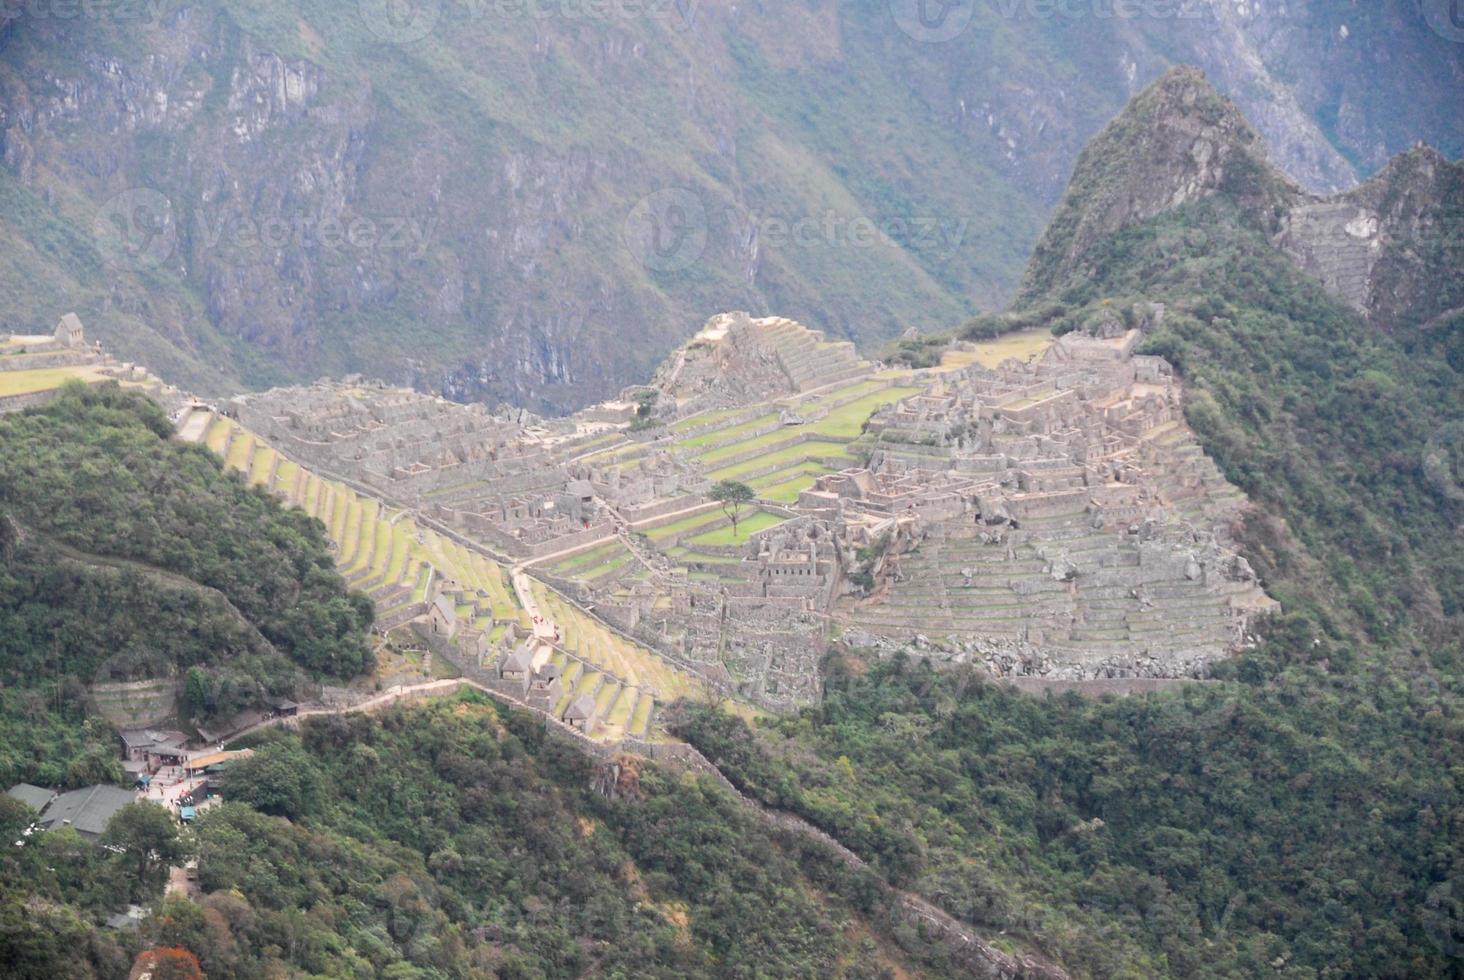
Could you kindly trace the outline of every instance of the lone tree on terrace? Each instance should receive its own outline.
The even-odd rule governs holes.
[[[721,505],[722,510],[731,521],[734,538],[737,533],[737,529],[742,509],[754,501],[756,495],[752,488],[741,482],[730,480],[723,480],[716,483],[710,491],[710,497]]]

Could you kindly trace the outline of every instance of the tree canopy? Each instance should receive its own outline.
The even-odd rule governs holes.
[[[735,535],[742,511],[756,499],[755,491],[745,483],[732,480],[720,480],[712,487],[709,495],[711,499],[719,503],[723,512],[730,520]]]

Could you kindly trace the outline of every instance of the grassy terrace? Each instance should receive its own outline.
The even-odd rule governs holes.
[[[220,420],[201,434],[210,446],[228,447],[230,465],[247,475],[264,479],[273,468],[277,489],[293,503],[304,505],[313,516],[330,520],[333,539],[338,543],[337,562],[361,585],[406,587],[414,601],[425,601],[431,578],[455,580],[462,590],[456,602],[458,614],[481,628],[489,628],[488,610],[498,622],[489,635],[496,642],[506,631],[503,620],[516,620],[527,627],[529,614],[518,605],[502,566],[432,530],[418,526],[407,514],[390,521],[377,500],[362,497],[345,487],[296,468],[289,479],[283,479],[285,462],[271,449],[229,420]],[[576,663],[570,681],[578,692],[597,690],[608,737],[623,729],[642,735],[654,709],[651,692],[663,700],[703,695],[701,680],[663,660],[652,651],[626,639],[537,581],[534,595],[544,613],[560,625],[565,646],[601,669],[622,679],[631,687],[623,688],[598,671],[580,671]],[[560,562],[575,574],[593,578],[634,558],[618,541]]]
[[[669,426],[669,431],[676,432],[683,432],[689,429],[718,422],[734,416],[746,410],[742,406],[705,412],[676,421]]]
[[[778,412],[770,412],[737,425],[712,431],[675,442],[671,448],[675,450],[694,450],[712,443],[719,443],[726,440],[750,434],[761,428],[776,423],[779,417]]]
[[[795,504],[802,492],[812,488],[818,476],[831,471],[828,467],[814,466],[799,467],[797,476],[777,483],[754,486],[760,498],[772,502],[786,504]]]
[[[227,449],[226,464],[256,482],[263,482],[272,467],[276,470],[275,491],[324,522],[337,548],[336,557],[339,567],[359,584],[375,588],[401,585],[412,593],[413,601],[425,601],[430,574],[454,580],[470,593],[478,593],[497,619],[526,618],[507,585],[501,566],[432,530],[420,527],[407,515],[390,522],[378,502],[278,458],[277,453],[231,420],[217,419],[202,436],[205,444],[217,453]],[[463,604],[471,614],[479,609],[472,600]]]
[[[799,444],[766,454],[745,462],[716,470],[708,474],[713,481],[727,479],[740,480],[767,467],[806,462],[816,459],[833,459],[841,462],[847,460],[851,465],[857,458],[847,450],[845,443],[815,440]]]
[[[1009,358],[1025,360],[1046,350],[1055,341],[1050,330],[1044,327],[1021,331],[978,343],[975,351],[947,351],[942,358],[939,370],[956,370],[974,363],[993,369]]]
[[[548,570],[554,574],[567,578],[592,580],[622,567],[635,559],[620,541],[616,540],[548,566]]]
[[[29,370],[0,371],[0,397],[18,395],[32,394],[57,388],[69,380],[76,379],[91,383],[103,380],[106,376],[95,366],[85,365]]]
[[[668,556],[678,561],[683,562],[695,561],[704,564],[712,564],[735,565],[740,563],[742,559],[737,557],[693,552],[689,547],[679,546],[665,551]]]
[[[681,518],[676,521],[646,531],[644,535],[654,542],[664,541],[694,528],[715,523],[726,519],[719,507],[715,507],[686,517]]]
[[[245,431],[241,430],[234,434],[230,441],[225,463],[229,468],[245,472],[251,459],[255,441],[253,435]]]
[[[616,540],[595,548],[577,554],[550,565],[549,568],[556,573],[562,575],[571,573],[589,566],[597,565],[614,558],[625,551],[623,544]]]
[[[786,519],[778,515],[763,511],[759,511],[745,517],[739,522],[735,536],[730,521],[725,526],[693,537],[687,543],[690,547],[703,546],[719,547],[736,545],[746,541],[750,535],[782,523]]]
[[[563,645],[579,656],[634,686],[653,690],[658,700],[669,701],[679,697],[698,697],[704,693],[700,679],[668,663],[650,650],[623,637],[536,581],[532,587],[544,613],[560,625]]]
[[[829,391],[821,392],[806,398],[797,403],[797,410],[801,412],[816,409],[836,400],[869,394],[881,390],[887,383],[884,378],[876,377],[848,385]]]
[[[837,400],[859,395],[852,401],[829,411],[826,416],[801,427],[783,427],[756,435],[751,434],[775,421],[776,415],[770,412],[748,422],[679,442],[676,448],[691,449],[720,442],[744,432],[747,438],[700,453],[698,459],[711,469],[709,478],[742,480],[772,465],[779,466],[778,472],[754,478],[753,485],[766,500],[791,504],[816,476],[832,471],[830,466],[817,460],[856,463],[857,459],[845,446],[861,434],[864,424],[875,411],[922,389],[908,386],[886,387],[883,379],[869,379],[816,397],[801,405],[802,410],[809,413]],[[800,434],[812,438],[807,442],[779,448],[779,444]],[[753,459],[732,464],[736,457],[761,450],[769,450]],[[661,533],[651,532],[654,541],[671,535],[676,531],[661,528]]]
[[[921,388],[911,387],[891,387],[874,392],[833,410],[827,416],[805,427],[810,431],[835,438],[852,439],[859,435],[864,424],[875,411],[882,407],[919,392]]]

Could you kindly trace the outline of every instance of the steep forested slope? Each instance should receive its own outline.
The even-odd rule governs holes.
[[[313,721],[298,735],[274,736],[228,774],[231,801],[202,815],[194,836],[202,894],[198,901],[164,900],[136,934],[107,933],[88,921],[118,896],[80,883],[106,881],[111,860],[84,845],[69,853],[51,845],[0,853],[0,950],[18,977],[123,976],[138,949],[171,949],[213,978],[304,977],[795,977],[881,978],[914,974],[951,975],[949,967],[889,912],[888,893],[871,873],[853,872],[821,845],[770,829],[722,790],[630,758],[609,778],[579,750],[545,734],[538,721],[469,698],[385,714]],[[13,833],[4,799],[0,796],[0,829]],[[27,917],[22,902],[45,912]],[[897,944],[898,931],[917,958]]]
[[[0,515],[5,545],[0,574],[0,695],[4,702],[0,781],[36,780],[52,784],[79,784],[115,771],[116,744],[100,718],[85,724],[88,685],[155,679],[175,682],[197,666],[199,703],[182,706],[196,720],[258,706],[270,695],[287,694],[304,675],[350,677],[369,667],[370,602],[347,592],[330,559],[319,524],[245,484],[205,450],[172,442],[172,425],[154,402],[111,385],[91,390],[76,384],[43,408],[0,418]],[[78,740],[86,738],[91,748],[78,756]]]

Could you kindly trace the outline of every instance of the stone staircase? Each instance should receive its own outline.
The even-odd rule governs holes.
[[[851,342],[826,342],[821,334],[790,320],[774,318],[759,322],[764,340],[773,351],[781,368],[795,390],[804,391],[833,384],[856,377],[866,370]]]

